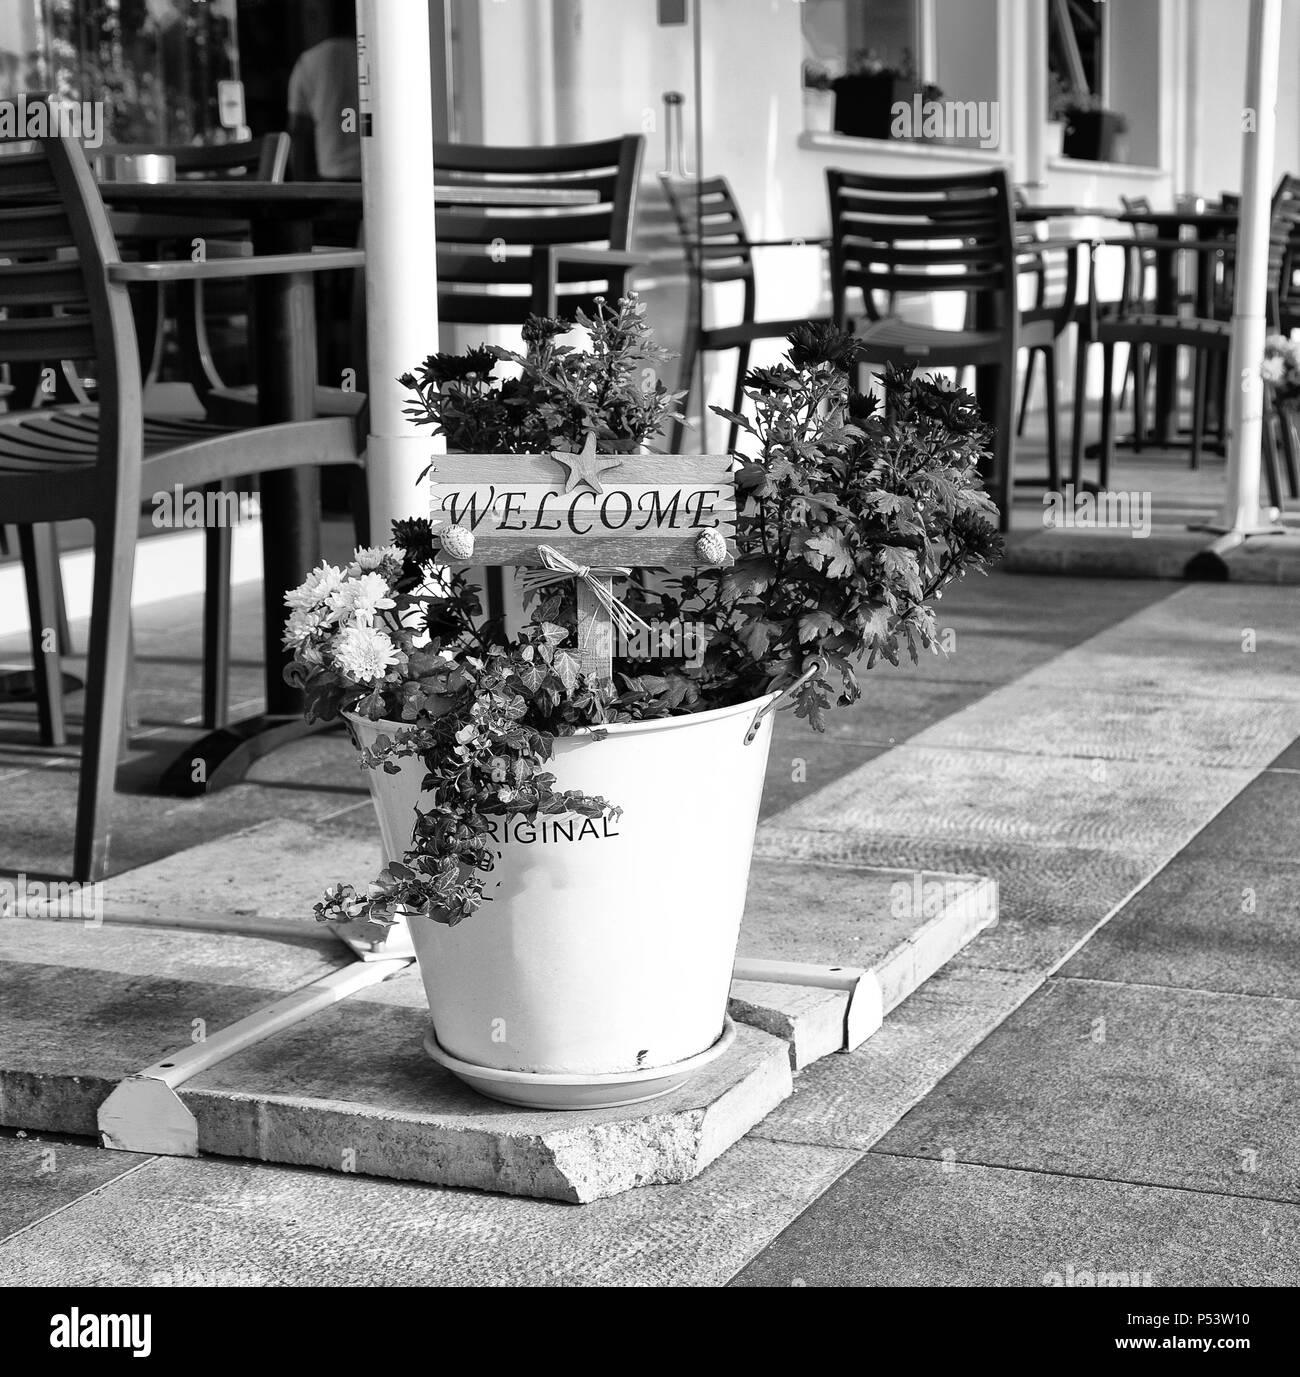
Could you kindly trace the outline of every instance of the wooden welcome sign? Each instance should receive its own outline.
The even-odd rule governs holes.
[[[528,567],[535,582],[573,576],[577,582],[579,656],[584,674],[609,679],[611,671],[614,623],[629,632],[638,620],[612,596],[612,578],[635,567],[657,566],[681,568],[728,564],[734,556],[735,495],[729,455],[688,456],[596,454],[596,436],[589,434],[581,453],[554,451],[547,455],[438,455],[431,470],[431,523],[442,541],[444,555],[455,561]]]

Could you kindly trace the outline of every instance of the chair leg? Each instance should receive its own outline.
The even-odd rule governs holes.
[[[738,346],[736,362],[736,380],[734,389],[732,410],[739,415],[742,410],[744,402],[744,380],[749,368],[750,346],[747,342]],[[739,427],[736,422],[731,422],[728,433],[727,452],[731,453],[735,451],[738,441]],[[705,447],[705,438],[702,427],[701,444]]]
[[[52,527],[48,525],[18,527],[19,548],[25,576],[35,690],[37,699],[40,740],[43,746],[64,746],[67,740],[62,687],[61,649],[58,636],[59,574]]]
[[[1130,344],[1130,364],[1134,381],[1133,411],[1134,415],[1134,453],[1141,452],[1146,426],[1146,397],[1147,371],[1145,349],[1140,343]]]
[[[104,515],[97,524],[94,551],[94,581],[87,665],[85,711],[74,849],[74,877],[81,881],[101,880],[107,868],[111,835],[110,813],[125,707],[131,589],[138,517],[134,501]]]
[[[1031,391],[1035,364],[1038,356],[1038,350],[1030,348],[1027,355],[1025,371],[1015,433],[1018,438],[1023,436],[1024,425]]]
[[[202,719],[204,728],[210,730],[225,726],[229,720],[229,696],[231,599],[230,590],[232,537],[230,527],[216,522],[205,529],[205,573],[203,627]],[[219,486],[221,492],[231,490],[234,480],[223,480]]]
[[[994,454],[995,458],[996,488],[995,500],[1000,510],[1000,530],[1005,533],[1010,530],[1014,495],[1015,361],[1013,357],[996,368],[997,392],[994,421],[995,427]]]
[[[372,542],[370,523],[369,502],[365,468],[363,464],[358,464],[349,471],[348,488],[348,500],[353,520],[355,540],[358,546],[369,546]],[[384,544],[391,536],[391,531],[385,534]]]
[[[1103,352],[1102,407],[1098,480],[1099,491],[1108,490],[1113,453],[1113,399],[1112,395],[1114,354],[1114,345],[1104,344]]]
[[[1062,474],[1058,427],[1059,394],[1056,351],[1051,347],[1043,351],[1045,369],[1047,449],[1049,473],[1049,484],[1052,491],[1060,493],[1062,486]]]
[[[689,414],[694,388],[697,361],[699,356],[698,330],[688,325],[687,337],[683,350],[679,367],[678,390],[684,393],[681,403],[682,413],[673,423],[671,439],[672,453],[681,454],[686,421]]]
[[[1283,452],[1287,473],[1289,495],[1293,499],[1300,499],[1300,436],[1297,432],[1295,412],[1291,408],[1286,408],[1279,415]]]
[[[1280,510],[1283,505],[1280,458],[1277,432],[1281,424],[1281,417],[1266,404],[1263,420],[1263,469],[1268,485],[1270,505]]]
[[[1199,470],[1207,399],[1207,354],[1202,350],[1195,350],[1192,407],[1192,429],[1190,455],[1190,468],[1194,471]]]
[[[1071,449],[1071,483],[1077,492],[1082,482],[1083,438],[1086,404],[1087,363],[1089,344],[1083,337],[1081,328],[1077,333],[1075,352],[1074,389],[1072,404]]]

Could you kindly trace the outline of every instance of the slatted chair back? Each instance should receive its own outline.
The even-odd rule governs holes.
[[[727,179],[719,176],[699,181],[684,181],[663,176],[661,182],[687,252],[689,267],[697,280],[710,283],[742,282],[745,295],[743,319],[747,321],[754,318],[755,282],[751,242],[740,209]]]
[[[1300,178],[1286,173],[1275,189],[1271,205],[1268,268],[1268,318],[1271,329],[1280,329],[1284,318],[1294,319],[1300,311],[1300,289],[1295,280],[1300,263]]]
[[[278,182],[285,180],[291,148],[290,136],[284,132],[274,132],[251,140],[212,145],[106,145],[96,151],[96,159],[106,174],[116,156],[163,155],[174,159],[178,179],[196,179],[207,180],[247,178],[251,180]]]
[[[474,187],[488,198],[483,204],[443,206],[436,217],[440,320],[453,324],[517,325],[542,308],[546,289],[543,249],[567,247],[628,251],[645,138],[632,135],[605,141],[547,147],[516,147],[449,144],[435,145],[434,163],[440,183]],[[597,295],[613,299],[622,295],[626,268],[561,261],[555,265],[557,308],[568,317],[578,308],[591,313]],[[567,189],[595,193],[595,202],[569,206],[522,206],[505,198],[494,204],[489,197],[496,187],[507,191]]]
[[[96,358],[100,388],[98,456],[95,475],[101,503],[112,492],[139,482],[140,440],[140,378],[134,326],[126,287],[107,282],[106,266],[119,261],[117,248],[94,180],[79,143],[69,139],[48,139],[33,145],[0,144],[0,260],[0,304],[7,318],[0,320],[0,362],[29,364],[77,358]],[[25,313],[12,318],[11,309]],[[38,307],[40,315],[25,314]]]
[[[1016,264],[1008,183],[1004,169],[963,175],[898,178],[832,169],[827,172],[831,215],[831,275],[833,312],[842,327],[848,320],[848,293],[860,290],[868,319],[883,319],[877,297],[891,301],[897,293],[966,293],[968,304],[985,303],[984,319],[1001,327],[1016,311]]]

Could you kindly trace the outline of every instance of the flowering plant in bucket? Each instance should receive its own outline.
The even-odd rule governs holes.
[[[1266,337],[1264,358],[1261,365],[1261,376],[1270,389],[1275,404],[1279,406],[1291,405],[1300,397],[1300,344],[1282,334],[1273,334]]]
[[[532,588],[530,622],[512,639],[498,623],[482,623],[478,591],[459,569],[461,528],[414,520],[394,523],[392,546],[361,552],[345,571],[323,566],[289,597],[293,679],[306,691],[309,713],[326,719],[345,712],[394,726],[362,753],[366,766],[397,774],[402,758],[417,757],[426,769],[408,847],[364,892],[337,885],[317,907],[318,918],[391,923],[406,912],[454,925],[481,905],[497,858],[497,821],[569,814],[609,820],[619,810],[601,795],[560,787],[549,767],[558,741],[580,732],[736,707],[788,689],[797,713],[821,730],[829,707],[859,698],[858,665],[937,649],[932,604],[950,581],[999,557],[996,511],[976,475],[990,438],[970,395],[937,380],[885,375],[886,407],[852,385],[855,342],[827,325],[793,331],[786,363],[749,373],[745,392],[755,414],[737,418],[748,441],[736,459],[735,563],[678,574],[634,570],[619,582],[619,596],[644,622],[692,626],[693,655],[652,655],[646,645],[628,644],[614,658],[612,680],[587,678],[575,653],[577,614],[572,583]],[[630,299],[586,322],[593,346],[585,352],[557,344],[560,322],[533,322],[525,356],[484,348],[459,357],[436,356],[404,381],[417,393],[416,414],[462,445],[492,443],[503,453],[579,446],[584,434],[611,451],[639,444],[671,415],[675,398],[636,375],[654,357],[641,305]],[[523,379],[497,379],[503,360],[521,366]],[[816,659],[829,668],[824,677],[805,672]]]

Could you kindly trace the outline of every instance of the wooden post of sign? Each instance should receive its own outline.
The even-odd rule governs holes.
[[[582,673],[592,681],[609,681],[612,677],[613,643],[613,626],[608,612],[586,580],[578,579],[576,588],[578,653]],[[594,575],[600,583],[612,597],[612,575]]]
[[[576,583],[578,654],[582,675],[595,682],[611,679],[614,647],[613,576],[624,569],[639,567],[695,567],[729,562],[734,555],[735,495],[730,456],[600,455],[590,433],[581,452],[534,455],[437,455],[431,470],[431,523],[442,539],[444,558],[482,565],[544,566],[558,578],[573,577]]]

